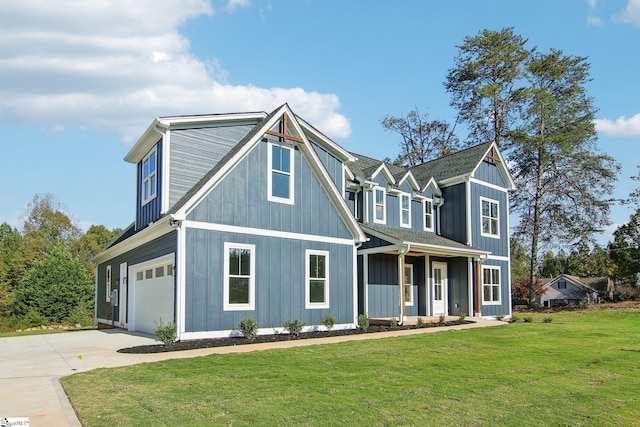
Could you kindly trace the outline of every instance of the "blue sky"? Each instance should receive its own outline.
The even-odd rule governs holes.
[[[156,116],[270,110],[287,101],[295,112],[349,150],[381,158],[396,158],[399,138],[383,130],[378,121],[387,114],[399,116],[417,107],[434,119],[455,120],[443,84],[448,70],[453,67],[458,45],[485,28],[496,31],[508,26],[543,51],[556,47],[568,55],[589,57],[593,80],[587,88],[598,110],[599,148],[617,159],[623,167],[614,197],[626,197],[634,184],[630,179],[640,164],[640,0],[498,0],[408,1],[281,0],[173,1],[151,0],[95,1],[73,0],[7,0],[0,4],[0,220],[20,228],[27,204],[36,193],[52,193],[75,221],[85,229],[92,224],[123,228],[133,221],[135,204],[135,168],[121,159]],[[611,230],[628,220],[631,208],[613,207]]]

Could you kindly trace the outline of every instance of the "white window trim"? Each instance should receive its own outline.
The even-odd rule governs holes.
[[[150,201],[156,198],[158,191],[158,181],[157,176],[158,168],[158,164],[157,145],[143,158],[141,166],[141,189],[140,187],[142,204],[143,205],[147,204]],[[146,178],[143,176],[144,172],[144,165],[145,161],[149,160],[155,152],[155,167],[154,172],[149,174]],[[145,188],[145,184],[148,180],[150,182],[154,177],[156,183],[155,187],[155,191],[152,195],[150,192],[149,198],[145,198],[144,190]],[[151,190],[152,186],[150,185],[149,189]]]
[[[486,237],[498,239],[500,238],[500,228],[501,224],[500,213],[500,206],[499,201],[492,199],[484,197],[480,197],[480,230],[481,236]],[[482,210],[482,205],[485,201],[489,203],[495,203],[497,207],[498,218],[497,216],[497,234],[485,233],[483,229],[483,218],[484,218]],[[491,217],[488,218],[491,219]]]
[[[305,309],[326,309],[330,308],[329,300],[330,276],[329,252],[327,251],[306,249],[305,254]],[[325,299],[324,303],[314,303],[310,302],[310,255],[321,255],[325,257]]]
[[[373,222],[380,224],[386,224],[386,189],[383,187],[373,187]],[[383,201],[381,207],[382,205],[383,218],[378,220],[376,213],[376,206],[378,205],[376,202],[377,198],[376,197],[376,191],[381,191],[383,195],[382,198]]]
[[[423,201],[423,227],[424,231],[434,232],[434,210],[433,199],[429,198],[428,198]],[[431,222],[431,227],[427,227],[426,220],[426,211],[427,203],[431,203],[431,210],[430,214]]]
[[[406,284],[406,282],[404,286],[410,286],[410,295],[411,301],[408,303],[405,297],[405,306],[413,306],[414,304],[414,294],[413,290],[414,274],[414,268],[413,264],[405,264],[405,268],[409,268],[411,271],[411,282],[410,284]]]
[[[482,301],[483,305],[500,305],[501,303],[502,282],[502,278],[501,269],[499,266],[482,266],[482,276],[481,274],[482,280]],[[498,270],[498,275],[499,281],[498,286],[499,290],[498,295],[498,301],[489,301],[485,300],[485,294],[484,290],[485,286],[490,286],[492,289],[495,285],[492,283],[487,285],[484,281],[485,274],[485,270]],[[493,292],[490,293],[493,294]]]
[[[255,267],[256,263],[255,254],[255,245],[224,242],[224,268],[223,273],[224,277],[223,294],[223,311],[234,311],[255,310]],[[229,249],[243,249],[250,250],[251,262],[250,268],[249,289],[249,302],[246,304],[233,304],[229,303]]]
[[[106,289],[105,301],[107,302],[111,302],[112,279],[112,270],[111,265],[107,265],[106,268],[106,274],[105,276],[106,284],[105,291]]]
[[[268,174],[267,181],[268,183],[267,196],[267,201],[292,205],[294,204],[294,193],[295,195],[294,187],[295,165],[294,152],[293,148],[285,145],[270,142],[268,145]],[[289,190],[289,198],[285,198],[273,196],[272,191],[272,176],[274,171],[272,167],[273,153],[273,147],[277,146],[287,150],[289,150],[290,155]],[[277,171],[278,173],[282,173],[281,171]]]
[[[412,199],[410,194],[402,192],[399,196],[398,201],[399,199],[399,209],[400,219],[399,217],[400,226],[404,228],[411,228],[411,215]],[[407,197],[409,202],[408,209],[408,222],[406,223],[403,222],[403,198]]]

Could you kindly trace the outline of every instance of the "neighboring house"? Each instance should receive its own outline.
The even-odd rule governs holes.
[[[229,336],[245,315],[257,320],[260,334],[279,331],[284,321],[299,318],[313,329],[328,312],[337,317],[337,328],[355,328],[358,314],[364,313],[373,318],[446,315],[494,316],[510,315],[508,193],[515,187],[496,145],[489,142],[407,170],[346,151],[299,117],[285,104],[271,113],[254,113],[164,117],[156,119],[124,158],[137,166],[137,201],[135,222],[93,260],[97,263],[96,314],[98,321],[152,334],[158,322],[176,321],[179,340]]]
[[[544,291],[540,298],[539,304],[546,307],[562,306],[572,304],[577,305],[581,303],[591,304],[606,300],[612,301],[614,297],[614,286],[612,281],[609,277],[587,278],[583,278],[565,274],[562,274],[552,279],[548,279],[542,287]]]

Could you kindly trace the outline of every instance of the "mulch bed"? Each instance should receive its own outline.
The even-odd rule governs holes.
[[[124,348],[118,350],[119,353],[140,354],[160,353],[216,347],[234,346],[250,344],[297,340],[320,338],[324,337],[366,334],[396,330],[403,330],[449,326],[468,324],[473,322],[466,320],[455,320],[442,323],[426,323],[421,326],[413,325],[406,325],[393,327],[386,325],[370,325],[366,331],[359,329],[354,329],[323,331],[303,332],[297,338],[287,334],[263,335],[256,336],[254,340],[249,340],[243,337],[229,337],[209,339],[182,341],[167,345],[162,344],[148,345]]]

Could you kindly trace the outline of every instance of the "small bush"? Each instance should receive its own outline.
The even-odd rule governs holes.
[[[467,316],[467,314],[463,312],[461,312],[460,317],[460,321],[464,321]]]
[[[495,316],[496,320],[501,321],[503,320],[505,316],[501,314]]]
[[[551,323],[553,319],[551,318],[553,317],[545,317],[543,320],[544,323]]]
[[[290,335],[295,337],[299,336],[302,330],[305,325],[305,323],[303,322],[298,318],[292,321],[290,320],[284,322],[283,325],[284,329],[288,331]]]
[[[68,317],[64,321],[66,325],[71,326],[79,325],[84,326],[92,326],[94,321],[93,310],[89,308],[85,305],[79,305],[72,309]]]
[[[369,325],[369,318],[364,314],[360,314],[357,319],[358,327],[358,328],[363,330],[365,331],[368,329]]]
[[[443,314],[441,314],[438,319],[438,323],[441,325],[444,324],[445,320],[445,315]]]
[[[177,329],[176,325],[172,320],[164,325],[161,318],[159,322],[154,321],[156,327],[154,331],[160,340],[167,346],[171,345],[176,341],[177,337]]]
[[[532,317],[524,317],[523,319],[525,323],[532,323],[533,321]]]
[[[324,326],[328,329],[331,330],[334,326],[337,320],[335,316],[329,313],[328,313],[322,317],[321,321]]]
[[[418,317],[417,320],[417,326],[420,327],[424,326],[425,322],[424,321],[421,317]]]
[[[43,326],[48,326],[49,322],[48,318],[36,310],[31,308],[22,318],[22,327],[26,329],[27,328]]]
[[[390,327],[394,329],[398,326],[398,319],[393,318],[389,320],[390,324]]]
[[[242,318],[237,327],[246,339],[251,340],[255,339],[256,335],[257,335],[258,323],[249,316]]]
[[[519,319],[519,317],[514,315],[513,315],[511,319],[511,322],[514,323],[518,321]]]

